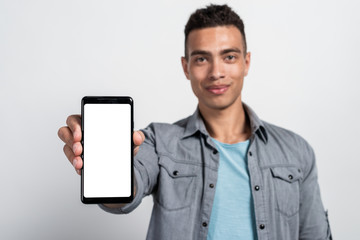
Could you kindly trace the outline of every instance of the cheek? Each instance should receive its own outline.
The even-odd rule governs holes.
[[[191,87],[194,94],[198,99],[201,94],[200,92],[201,92],[200,88],[199,83],[194,81],[195,80],[190,80],[191,84]]]
[[[194,92],[196,91],[197,92],[200,90],[201,86],[201,81],[198,80],[194,78],[192,78],[190,79],[191,85],[191,86]]]
[[[241,65],[233,65],[228,69],[228,73],[231,78],[232,78],[234,82],[237,86],[235,89],[237,90],[235,91],[241,91],[243,86],[243,82],[245,75],[245,68]]]
[[[194,93],[198,98],[199,96],[203,90],[202,83],[206,80],[206,76],[203,72],[199,71],[191,71],[189,75],[190,80],[192,89]]]
[[[195,67],[190,68],[190,78],[196,81],[200,82],[206,80],[208,74],[208,70],[206,66],[200,66],[202,67],[197,66]]]
[[[242,64],[236,64],[232,65],[228,65],[228,69],[227,70],[228,72],[232,77],[237,79],[238,78],[243,78],[245,74],[245,66]]]

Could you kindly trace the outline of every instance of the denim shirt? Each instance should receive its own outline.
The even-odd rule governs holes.
[[[219,153],[207,131],[198,109],[193,115],[174,124],[152,123],[146,129],[142,130],[145,135],[145,140],[135,158],[134,162],[136,182],[136,195],[133,202],[121,208],[113,209],[100,205],[107,212],[122,214],[131,212],[140,204],[143,197],[153,194],[154,205],[147,235],[147,240],[206,240],[217,180],[217,172],[219,164]],[[301,239],[312,240],[332,239],[326,213],[321,200],[314,154],[312,148],[304,139],[292,132],[260,120],[256,115],[247,105],[243,104],[246,113],[249,118],[252,133],[247,154],[251,188],[254,204],[256,231],[259,240],[290,240]]]

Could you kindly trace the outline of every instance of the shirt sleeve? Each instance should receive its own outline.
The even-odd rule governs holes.
[[[324,211],[324,209],[321,198],[317,175],[317,169],[316,165],[315,156],[312,148],[307,144],[306,149],[306,160],[309,164],[305,170],[304,174],[304,178],[301,184],[300,195],[300,226],[299,239],[304,240],[330,240],[332,239],[330,227],[327,216],[327,212]]]
[[[145,140],[141,145],[137,154],[134,158],[134,164],[135,184],[136,192],[134,200],[130,203],[121,208],[109,208],[100,203],[99,205],[100,208],[107,212],[117,214],[126,214],[131,212],[137,207],[138,207],[142,200],[142,198],[151,194],[155,188],[157,184],[157,180],[159,172],[158,156],[156,150],[155,140],[155,136],[152,124],[145,129],[141,130],[145,136]]]

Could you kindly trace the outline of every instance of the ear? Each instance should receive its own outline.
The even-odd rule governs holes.
[[[245,76],[247,76],[250,66],[251,54],[251,52],[247,52],[245,58]]]
[[[188,62],[186,58],[185,57],[181,57],[181,60],[183,71],[187,79],[189,80],[188,64]]]

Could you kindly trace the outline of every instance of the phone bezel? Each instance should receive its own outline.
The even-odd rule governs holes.
[[[84,148],[84,137],[86,133],[84,133],[84,118],[86,118],[84,112],[84,108],[85,104],[129,104],[131,107],[131,128],[129,133],[131,144],[131,150],[134,149],[134,145],[132,137],[133,131],[133,99],[128,96],[84,96],[81,101],[81,120],[82,134],[82,138],[81,142],[83,149],[81,156],[83,160],[83,166],[81,170],[81,201],[85,204],[93,204],[116,203],[129,203],[133,200],[134,196],[134,173],[133,164],[134,158],[133,151],[131,151],[131,195],[128,197],[84,197],[84,165],[86,165],[86,159],[84,159],[84,151],[87,151]]]

